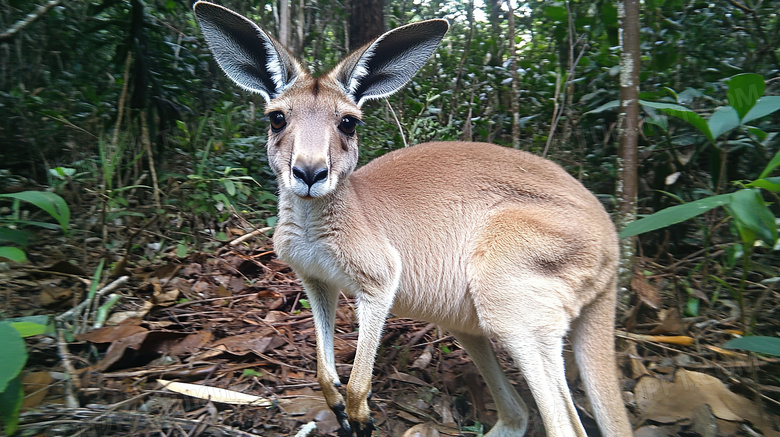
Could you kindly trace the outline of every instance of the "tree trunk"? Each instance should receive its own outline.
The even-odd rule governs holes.
[[[279,41],[282,45],[289,48],[290,46],[290,26],[291,22],[290,11],[290,7],[289,0],[280,0],[279,13],[279,36],[278,34]]]
[[[637,218],[637,191],[638,179],[637,174],[638,160],[637,156],[639,109],[638,101],[640,64],[639,17],[639,0],[622,0],[618,5],[618,15],[621,23],[620,28],[621,55],[620,66],[621,104],[618,125],[620,141],[619,160],[618,215],[617,220],[619,230]],[[621,260],[620,277],[621,301],[625,302],[633,271],[633,261],[635,253],[635,238],[621,240]]]
[[[385,32],[384,19],[384,0],[350,0],[349,23],[349,50],[354,50],[369,42],[380,35]]]
[[[519,78],[517,70],[518,70],[516,48],[515,41],[516,37],[514,17],[514,10],[510,0],[506,0],[508,10],[507,13],[509,28],[509,46],[510,66],[512,78],[511,95],[512,129],[511,127],[512,141],[512,148],[519,149],[520,144],[520,121],[518,97]]]

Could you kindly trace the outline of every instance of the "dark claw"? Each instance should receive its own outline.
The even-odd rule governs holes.
[[[357,422],[352,423],[353,427],[356,431],[356,437],[371,437],[373,431],[376,429],[372,418],[366,423],[362,424]]]
[[[337,420],[341,427],[338,431],[338,437],[353,437],[353,430],[349,422],[348,417],[345,411],[345,404],[336,404],[332,409],[332,410],[336,416]]]

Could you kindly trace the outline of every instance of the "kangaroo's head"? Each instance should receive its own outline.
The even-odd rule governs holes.
[[[280,190],[289,190],[301,198],[322,197],[332,192],[356,168],[358,152],[356,128],[361,123],[361,107],[366,101],[391,95],[408,82],[432,55],[448,28],[446,20],[432,20],[410,24],[388,32],[351,54],[326,75],[317,77],[310,75],[285,47],[249,20],[226,8],[200,0],[194,6],[195,15],[214,57],[227,76],[244,89],[262,94],[267,103],[265,112],[271,123],[267,146],[269,162],[279,181]]]

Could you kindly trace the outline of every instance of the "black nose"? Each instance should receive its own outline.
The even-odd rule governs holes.
[[[314,184],[318,182],[326,179],[328,175],[328,169],[326,168],[301,167],[295,166],[292,170],[294,177],[304,182],[307,186],[311,188]]]

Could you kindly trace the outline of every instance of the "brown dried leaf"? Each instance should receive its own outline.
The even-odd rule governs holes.
[[[106,322],[106,325],[118,325],[124,323],[129,320],[137,319],[141,319],[153,308],[154,304],[150,301],[144,301],[141,307],[136,310],[123,311],[112,313]]]
[[[642,273],[637,269],[636,269],[632,278],[631,287],[634,290],[641,301],[654,309],[658,309],[661,304],[661,298],[660,293],[657,288],[650,284]]]
[[[399,381],[417,385],[422,386],[431,386],[429,384],[419,378],[405,373],[399,372],[397,370],[387,378]]]
[[[415,369],[423,369],[427,367],[431,362],[433,357],[432,352],[433,348],[431,346],[427,346],[424,350],[422,354],[413,362],[410,368]]]
[[[104,343],[111,343],[118,339],[129,337],[136,334],[147,332],[147,329],[138,325],[141,320],[134,320],[115,326],[107,326],[102,328],[96,329],[79,334],[76,334],[75,338],[80,341],[86,341],[97,344]]]
[[[769,427],[766,421],[761,415],[757,405],[751,401],[732,392],[718,379],[702,373],[680,369],[676,372],[674,382],[665,381],[651,377],[644,377],[640,380],[635,389],[637,405],[644,418],[661,423],[672,423],[684,419],[691,419],[699,408],[708,404],[714,416],[725,420],[742,422],[747,420],[765,431],[769,431]]]
[[[659,324],[651,330],[650,334],[683,334],[683,325],[678,311],[675,307],[670,309],[664,309],[658,312],[658,316],[660,320],[660,324]]]
[[[23,384],[25,395],[22,406],[23,409],[28,409],[38,406],[44,399],[48,393],[48,390],[53,381],[50,373],[46,371],[40,372],[33,372],[24,376],[23,380]]]
[[[251,352],[258,354],[264,354],[266,351],[275,349],[282,345],[286,344],[286,341],[278,335],[271,329],[266,329],[255,332],[227,337],[219,340],[213,343],[213,347],[217,347],[221,346],[227,352],[236,355],[244,355]]]
[[[181,356],[194,353],[199,349],[203,347],[213,339],[213,333],[209,330],[202,330],[188,335],[182,340],[171,345],[166,354],[167,355]]]
[[[439,437],[441,434],[436,428],[431,425],[427,423],[423,423],[414,426],[406,431],[401,437]]]

